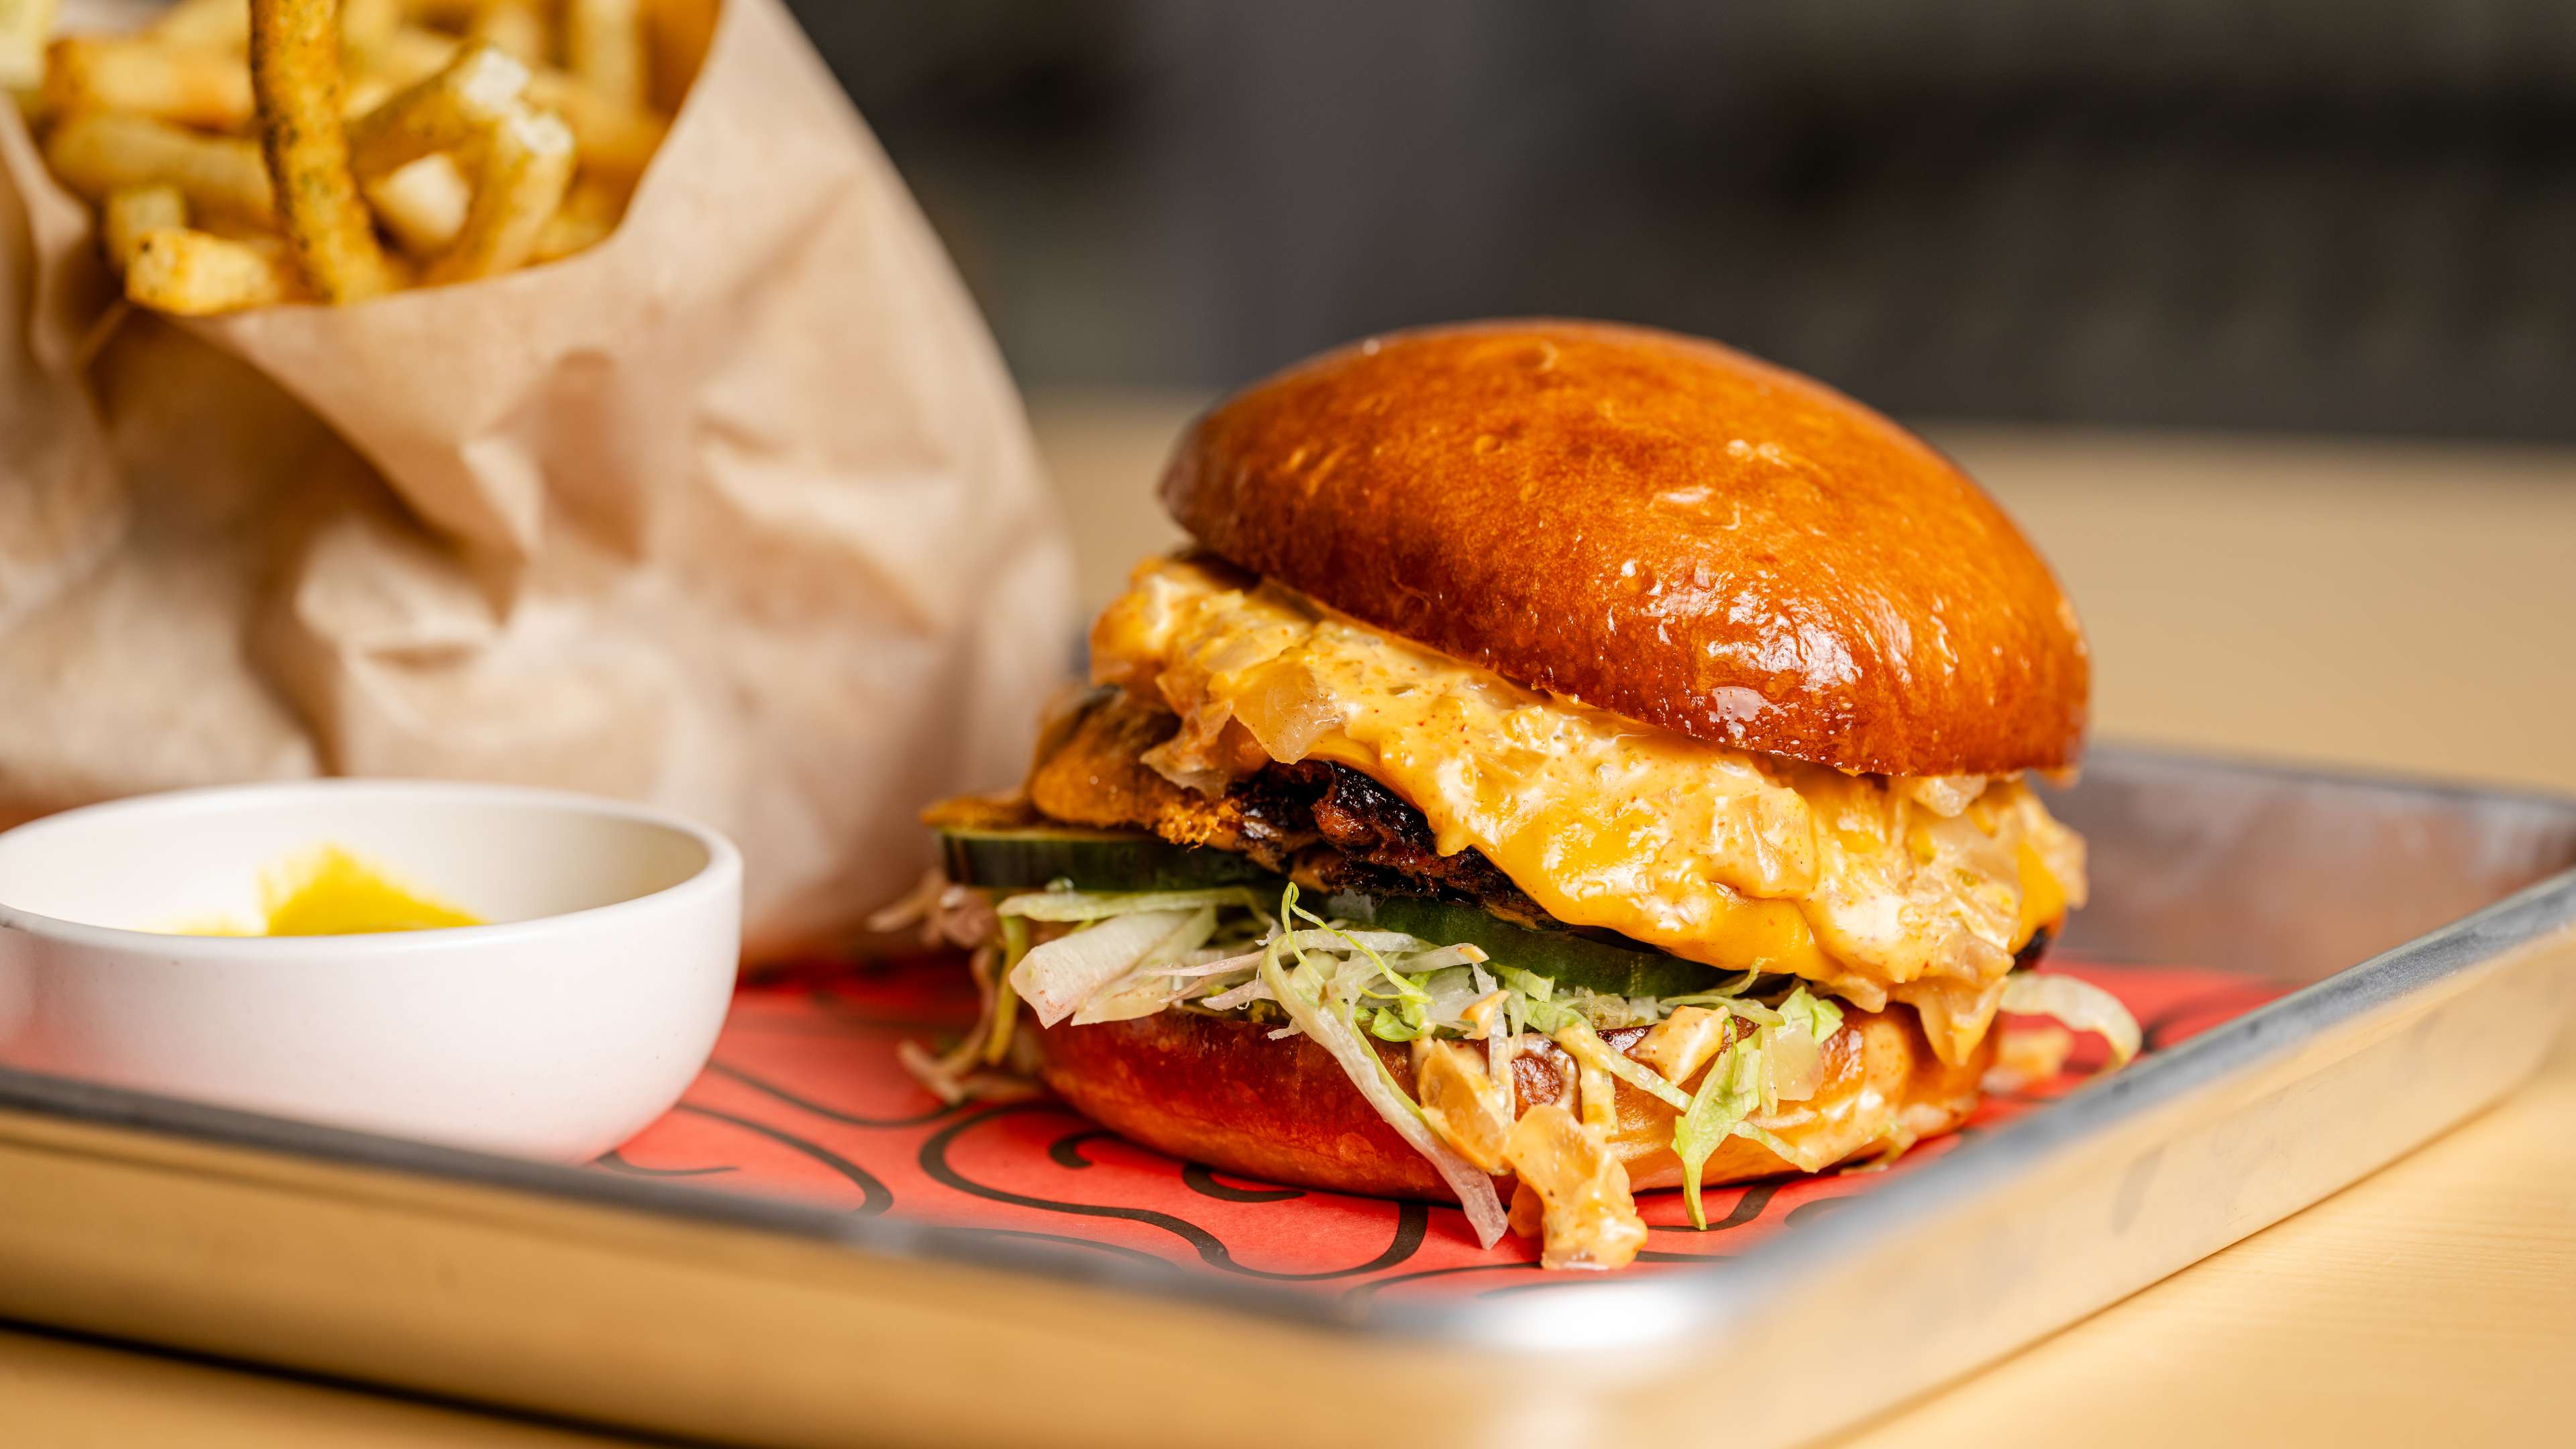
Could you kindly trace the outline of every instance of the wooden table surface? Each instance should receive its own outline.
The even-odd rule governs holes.
[[[2121,738],[2576,789],[2576,454],[2439,445],[1984,429],[1932,431],[2003,500],[2057,566],[2084,615],[2096,652],[2099,732]],[[2568,1039],[2539,1077],[2503,1104],[2340,1194],[1843,1441],[1852,1446],[2085,1444],[2559,1444],[2576,1442],[2576,1038]],[[0,1331],[0,1439],[14,1445],[536,1445],[619,1442],[576,1430],[31,1332]],[[1189,400],[1121,394],[1043,397],[1035,409],[1042,445],[1070,503],[1086,605],[1108,597],[1134,558],[1176,536],[1150,504],[1150,481]]]

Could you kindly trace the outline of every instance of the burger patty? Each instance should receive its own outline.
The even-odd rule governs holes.
[[[1473,849],[1442,855],[1426,817],[1383,785],[1348,767],[1322,761],[1268,764],[1214,797],[1172,783],[1139,758],[1177,730],[1176,717],[1119,692],[1087,699],[1078,714],[1052,731],[1029,778],[1029,800],[1045,816],[1074,825],[1145,827],[1172,841],[1243,854],[1314,889],[1459,900],[1521,924],[1552,924],[1544,911],[1484,856]]]
[[[1307,761],[1291,765],[1273,764],[1237,788],[1255,798],[1254,808],[1278,813],[1293,822],[1302,813],[1316,839],[1289,858],[1288,873],[1330,890],[1425,896],[1471,902],[1492,914],[1532,925],[1551,921],[1544,911],[1481,853],[1471,848],[1446,856],[1439,854],[1429,822],[1419,811],[1372,778],[1333,762]]]

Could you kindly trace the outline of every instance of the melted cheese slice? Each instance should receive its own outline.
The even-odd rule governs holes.
[[[1982,1040],[2016,949],[2083,896],[2082,846],[2019,780],[1869,778],[1707,743],[1514,685],[1495,674],[1355,623],[1273,583],[1246,590],[1191,561],[1150,560],[1097,621],[1091,638],[1095,678],[1161,701],[1182,719],[1179,733],[1144,759],[1174,782],[1212,793],[1273,761],[1332,760],[1393,788],[1425,816],[1444,855],[1474,847],[1559,921],[1608,929],[1676,955],[1727,969],[1795,972],[1873,1011],[1892,999],[1915,1003],[1941,1056],[1958,1062]]]

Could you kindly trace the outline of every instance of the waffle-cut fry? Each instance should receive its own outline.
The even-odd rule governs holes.
[[[119,37],[66,37],[54,41],[48,50],[43,95],[47,111],[58,116],[91,110],[117,111],[158,117],[215,130],[229,130],[244,124],[255,111],[248,69],[239,58],[210,50],[169,46],[150,39]]]
[[[642,172],[669,127],[662,115],[601,97],[573,76],[547,67],[531,67],[527,98],[535,107],[560,114],[578,141],[583,172],[612,183],[630,185]],[[407,26],[395,36],[387,52],[388,73],[408,82],[433,73],[449,62],[460,44],[452,38],[415,26]]]
[[[129,267],[144,234],[158,229],[185,228],[188,224],[188,207],[184,196],[175,186],[161,184],[120,189],[109,194],[102,208],[101,235],[104,249],[120,271]]]
[[[531,263],[552,262],[595,245],[613,232],[621,218],[627,199],[620,190],[591,180],[576,181],[557,210],[541,228]]]
[[[381,223],[407,254],[420,258],[432,258],[452,247],[462,230],[472,202],[471,185],[452,157],[445,153],[429,153],[380,177],[361,178],[361,189]]]
[[[478,42],[467,45],[442,70],[405,88],[348,125],[349,162],[361,178],[382,176],[432,153],[470,148],[511,116],[530,81],[528,66],[493,45]]]
[[[648,0],[647,25],[652,61],[652,103],[667,112],[675,112],[703,64],[717,24],[720,0]]]
[[[274,195],[258,143],[244,138],[208,135],[153,118],[111,113],[88,113],[67,117],[54,128],[45,145],[46,160],[57,177],[73,190],[97,202],[117,190],[160,184],[176,186],[186,198],[193,213],[202,209],[266,223],[274,217]]]
[[[331,303],[353,302],[391,290],[398,276],[375,236],[370,215],[358,191],[341,122],[342,88],[336,0],[251,0],[251,66],[265,148],[276,194],[276,207],[302,279],[313,293]]]
[[[14,90],[37,85],[45,73],[46,40],[52,29],[57,0],[0,0],[0,90]]]
[[[471,39],[488,42],[530,65],[543,65],[554,58],[554,39],[545,11],[531,0],[482,0],[465,29]]]
[[[126,294],[131,300],[161,312],[188,316],[217,314],[292,300],[299,295],[296,275],[285,246],[272,237],[238,241],[183,227],[162,227],[143,232],[136,240],[126,273]]]
[[[564,0],[564,54],[567,69],[600,96],[640,110],[648,101],[650,81],[640,0]]]
[[[228,53],[237,57],[247,54],[249,35],[249,18],[247,0],[177,0],[143,32],[163,45]]]
[[[524,265],[535,251],[543,226],[561,205],[574,173],[578,147],[568,126],[553,115],[521,109],[493,131],[482,146],[471,209],[455,244],[424,271],[423,282],[433,284],[483,277]]]

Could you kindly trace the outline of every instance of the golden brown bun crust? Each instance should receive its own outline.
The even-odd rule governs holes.
[[[1304,1035],[1273,1042],[1263,1024],[1193,1012],[1167,1011],[1134,1020],[1037,1030],[1044,1080],[1060,1097],[1104,1127],[1168,1154],[1248,1177],[1330,1191],[1454,1202],[1454,1197],[1430,1165],[1377,1116],[1326,1050]],[[1825,1048],[1825,1080],[1809,1104],[1784,1104],[1780,1118],[1763,1120],[1796,1143],[1808,1130],[1832,1134],[1837,1159],[1868,1154],[1884,1142],[1885,1113],[1867,1110],[1866,1090],[1898,1109],[1904,1132],[1926,1138],[1955,1128],[1977,1105],[1979,1080],[1993,1056],[1992,1038],[1963,1066],[1947,1067],[1935,1058],[1910,1008],[1872,1014],[1847,1009],[1844,1028]],[[1675,1113],[1662,1102],[1623,1084],[1618,1089],[1620,1128],[1611,1138],[1637,1189],[1679,1186],[1680,1167],[1669,1147]],[[1767,1148],[1746,1138],[1729,1138],[1703,1166],[1702,1182],[1717,1184],[1795,1171]],[[1563,1058],[1552,1046],[1515,1069],[1520,1109],[1553,1090]],[[1410,1052],[1379,1043],[1379,1053],[1408,1093],[1414,1092]],[[1605,1034],[1621,1050],[1643,1033],[1633,1029]]]
[[[1182,440],[1160,487],[1165,505],[1210,551],[1377,627],[1489,668],[1517,682],[1702,739],[1857,771],[1901,775],[1986,774],[2073,764],[2085,725],[2089,665],[2078,622],[2048,568],[2005,515],[1951,462],[1886,418],[1812,381],[1711,343],[1646,329],[1556,321],[1508,321],[1390,335],[1313,359],[1246,390],[1202,417]]]

